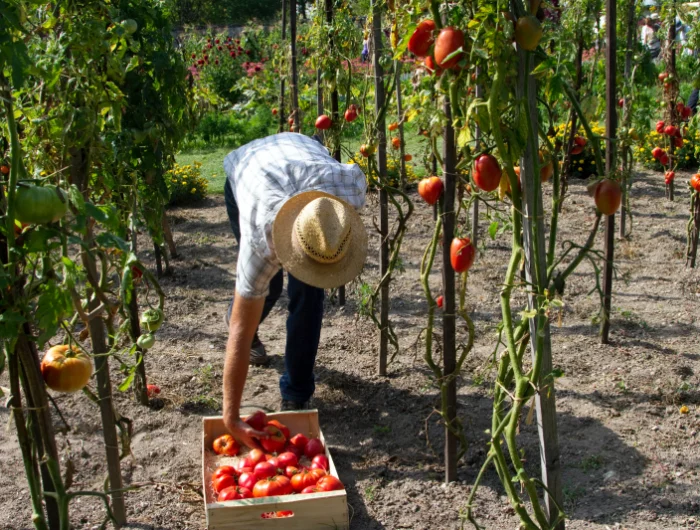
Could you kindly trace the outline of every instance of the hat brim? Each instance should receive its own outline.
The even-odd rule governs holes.
[[[358,213],[351,205],[335,196],[321,191],[309,191],[293,196],[284,203],[276,215],[272,230],[273,242],[276,254],[283,268],[300,281],[312,286],[326,289],[335,288],[349,283],[359,275],[363,268],[367,253],[367,232]],[[307,256],[295,241],[296,235],[293,229],[297,216],[306,205],[319,197],[327,197],[337,200],[343,204],[351,224],[351,239],[346,254],[340,261],[330,264],[320,263]]]

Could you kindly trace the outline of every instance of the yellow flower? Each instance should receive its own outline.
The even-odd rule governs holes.
[[[47,174],[47,172],[43,170],[40,172],[40,176],[46,176]]]
[[[584,169],[582,167],[578,167],[578,171],[582,171]]]
[[[680,414],[687,414],[689,413],[689,409],[686,405],[682,405],[679,410]]]
[[[192,188],[191,191],[191,193],[194,193],[192,194],[196,193],[197,189],[196,191],[196,188]]]

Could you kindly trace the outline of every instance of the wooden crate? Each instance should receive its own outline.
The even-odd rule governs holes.
[[[211,486],[211,475],[218,466],[235,462],[238,457],[224,457],[214,454],[211,449],[213,441],[219,436],[227,433],[222,417],[205,417],[203,421],[203,481],[207,526],[209,530],[277,529],[292,530],[312,530],[316,529],[333,530],[348,530],[349,524],[346,490],[306,494],[302,494],[222,502],[216,502],[216,495]],[[309,437],[318,437],[326,445],[318,420],[318,410],[268,414],[268,419],[277,419],[288,427],[292,434],[301,433]],[[274,519],[262,519],[263,513],[291,510],[294,516]],[[330,473],[337,477],[337,471],[327,446],[326,452],[330,465]]]

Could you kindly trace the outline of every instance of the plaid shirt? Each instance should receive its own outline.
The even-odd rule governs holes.
[[[254,141],[230,153],[224,160],[224,171],[230,182],[240,214],[239,219],[241,234],[237,267],[236,291],[245,298],[259,298],[267,295],[270,281],[281,267],[275,253],[272,237],[272,226],[277,212],[288,199],[302,192],[313,190],[323,191],[344,200],[359,210],[365,204],[366,178],[358,166],[339,163],[329,155],[327,149],[314,139],[295,133],[282,133]]]

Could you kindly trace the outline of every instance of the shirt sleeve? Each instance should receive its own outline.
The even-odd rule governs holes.
[[[272,261],[258,254],[243,237],[240,245],[237,265],[236,286],[236,291],[245,298],[253,299],[266,297],[269,292],[269,283],[281,267]]]

